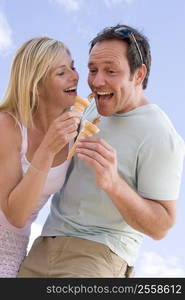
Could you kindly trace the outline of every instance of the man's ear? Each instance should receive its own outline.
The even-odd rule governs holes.
[[[136,86],[141,85],[142,85],[143,82],[145,78],[147,73],[147,69],[145,64],[142,64],[138,69],[136,72],[135,77]]]

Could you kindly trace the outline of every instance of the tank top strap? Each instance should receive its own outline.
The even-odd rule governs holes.
[[[23,124],[22,127],[22,132],[21,130],[22,137],[22,141],[21,154],[26,154],[28,147],[28,138],[27,129]]]
[[[20,129],[22,138],[21,153],[21,155],[26,153],[27,152],[28,144],[27,128],[22,124],[21,125],[20,121],[16,118],[17,117],[10,112],[6,112],[12,117],[13,117]]]

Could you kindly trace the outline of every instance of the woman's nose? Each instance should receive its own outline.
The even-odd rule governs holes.
[[[77,71],[76,70],[72,70],[71,75],[73,80],[77,80],[78,82],[79,79],[79,75]]]

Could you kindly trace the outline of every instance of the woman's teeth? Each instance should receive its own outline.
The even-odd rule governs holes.
[[[76,87],[70,87],[72,88],[68,88],[63,91],[69,93],[72,92],[76,92]]]

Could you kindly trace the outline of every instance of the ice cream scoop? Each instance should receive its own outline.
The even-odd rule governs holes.
[[[85,108],[89,106],[90,103],[88,99],[83,98],[79,96],[76,96],[74,106],[73,104],[72,111],[81,112],[83,112]]]

